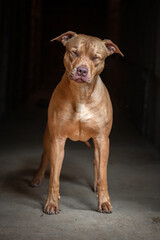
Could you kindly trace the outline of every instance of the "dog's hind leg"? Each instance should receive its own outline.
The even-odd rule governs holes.
[[[48,165],[49,159],[48,153],[44,151],[42,155],[40,165],[33,178],[30,184],[30,185],[34,187],[39,186],[42,184],[45,174],[46,170]]]
[[[94,171],[94,192],[97,192],[97,171],[99,167],[99,157],[98,150],[99,149],[95,148],[95,158],[93,163]]]
[[[46,129],[44,135],[43,143],[44,149],[44,151],[42,155],[40,165],[33,178],[30,184],[30,185],[34,187],[39,186],[40,186],[43,181],[47,167],[48,167],[49,158],[50,148],[50,138],[48,129],[48,125],[47,124]]]

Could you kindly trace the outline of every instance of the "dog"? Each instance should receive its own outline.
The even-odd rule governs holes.
[[[64,57],[65,72],[61,80],[53,92],[48,109],[48,120],[44,135],[43,144],[44,150],[42,156],[40,165],[31,183],[32,186],[38,186],[42,183],[48,164],[49,159],[50,161],[50,178],[48,195],[44,209],[44,213],[49,214],[59,214],[59,201],[60,197],[59,190],[59,181],[62,164],[64,156],[64,148],[67,137],[73,141],[83,141],[89,146],[88,140],[92,137],[95,146],[94,173],[95,177],[94,184],[94,190],[96,191],[98,199],[98,211],[104,213],[112,213],[112,207],[110,197],[108,192],[107,177],[107,168],[109,152],[109,136],[112,126],[113,113],[112,106],[109,94],[99,75],[102,71],[104,67],[106,57],[116,53],[123,55],[118,46],[108,39],[102,40],[99,38],[82,34],[78,34],[72,31],[68,31],[57,37],[51,40],[51,42],[56,40],[60,42],[65,46],[66,50]]]

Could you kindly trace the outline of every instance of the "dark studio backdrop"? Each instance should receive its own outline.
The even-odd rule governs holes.
[[[109,90],[113,104],[115,117],[118,118],[118,114],[122,114],[134,124],[140,133],[147,137],[157,148],[160,148],[160,4],[158,0],[136,1],[118,0],[94,1],[89,0],[73,1],[33,0],[0,0],[0,120],[2,123],[11,117],[27,101],[46,108],[52,92],[59,81],[64,71],[63,60],[64,48],[59,42],[49,43],[51,39],[69,30],[99,37],[103,39],[108,38],[118,45],[125,57],[114,55],[107,59],[105,69],[101,75],[104,82]]]

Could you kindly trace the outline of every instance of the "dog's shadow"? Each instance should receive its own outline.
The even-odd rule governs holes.
[[[16,201],[20,204],[21,204],[25,205],[25,201],[26,203],[28,198],[29,199],[33,200],[31,203],[34,209],[36,207],[38,202],[41,202],[41,205],[43,200],[43,195],[39,194],[42,192],[34,191],[32,190],[34,190],[30,185],[30,181],[35,172],[35,170],[30,168],[26,168],[25,170],[24,168],[18,170],[7,172],[3,180],[2,186],[6,193],[7,193],[8,197],[13,199],[16,198]]]
[[[24,162],[26,166],[18,170],[12,171],[6,173],[2,183],[3,188],[7,193],[9,198],[13,196],[13,199],[16,195],[16,201],[23,205],[28,204],[34,208],[43,208],[48,193],[49,183],[49,167],[47,170],[44,181],[40,187],[31,187],[30,183],[36,171],[36,165],[35,168],[31,168],[27,165],[32,162],[38,162],[34,159],[20,159]],[[83,201],[83,203],[88,209],[90,205],[89,200],[85,201],[80,199],[76,192],[71,192],[70,189],[75,185],[75,189],[81,187],[85,187],[92,191],[92,179],[87,175],[87,171],[85,171],[85,167],[79,165],[73,164],[67,159],[65,159],[66,164],[63,164],[61,175],[60,177],[61,187],[60,191],[62,196],[68,196],[78,201]],[[27,203],[30,198],[31,202]],[[65,184],[67,184],[67,187],[64,187]],[[62,203],[65,205],[65,202]],[[38,163],[37,166],[38,169]],[[72,169],[71,167],[72,164]],[[80,177],[79,175],[80,172]]]

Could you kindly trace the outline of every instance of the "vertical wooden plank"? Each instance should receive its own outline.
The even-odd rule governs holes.
[[[120,17],[120,4],[121,0],[108,0],[107,13],[107,28],[108,36],[112,38],[112,40],[118,44],[119,43],[120,35],[121,18]]]
[[[0,57],[1,59],[1,88],[0,92],[1,100],[1,104],[0,111],[1,117],[5,115],[7,108],[7,96],[8,88],[9,70],[9,65],[10,57],[9,59],[10,45],[11,26],[10,24],[11,20],[11,8],[10,1],[6,0],[7,1],[1,1],[1,17],[0,15],[1,21],[1,41],[0,39],[2,49]]]
[[[37,89],[41,81],[41,51],[42,31],[42,1],[40,0],[32,0],[31,3],[31,7],[30,24],[30,29],[29,48],[29,71],[27,88],[29,93],[31,94],[32,93]]]
[[[108,68],[106,73],[107,77],[106,80],[106,84],[109,90],[114,108],[119,105],[123,105],[121,96],[122,90],[123,92],[122,85],[122,80],[121,63],[123,59],[119,56],[117,55],[113,55],[108,59],[107,60],[107,68]],[[108,0],[107,9],[107,38],[112,40],[114,43],[118,45],[122,52],[124,51],[121,47],[121,43],[120,39],[121,35],[121,11],[120,6],[121,0]]]

